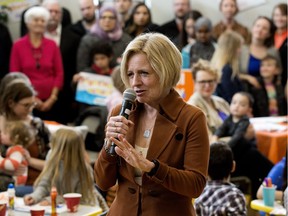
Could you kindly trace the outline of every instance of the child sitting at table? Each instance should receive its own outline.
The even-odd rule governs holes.
[[[287,103],[285,97],[283,86],[281,85],[280,74],[281,69],[279,64],[277,60],[274,56],[268,55],[261,61],[260,72],[260,77],[257,78],[260,85],[262,85],[260,89],[255,87],[251,88],[250,92],[254,97],[255,101],[253,109],[253,113],[254,117],[273,116],[280,116],[287,115]]]
[[[235,162],[233,159],[233,154],[231,148],[225,143],[219,142],[210,144],[210,156],[208,170],[208,174],[209,178],[205,188],[201,195],[196,199],[194,204],[196,210],[196,214],[200,216],[205,215],[246,215],[247,211],[246,206],[245,196],[234,184],[230,183],[230,175],[235,169]]]
[[[11,121],[4,124],[4,129],[1,133],[1,143],[3,143],[11,145],[7,150],[5,159],[0,154],[0,170],[8,171],[13,172],[18,169],[20,165],[25,168],[24,173],[18,176],[13,176],[14,181],[16,186],[25,185],[28,177],[28,162],[25,157],[26,148],[34,141],[34,134],[30,127],[25,122],[21,121]]]
[[[52,186],[56,187],[58,192],[57,203],[64,203],[63,195],[66,193],[78,193],[82,194],[81,203],[88,205],[99,205],[104,212],[109,209],[104,199],[97,190],[94,185],[93,171],[90,164],[85,159],[84,141],[81,134],[72,129],[63,128],[58,130],[52,135],[51,146],[51,152],[43,170],[35,182],[33,193],[25,196],[24,201],[26,205],[31,205],[40,202],[41,205],[50,205],[50,193]]]
[[[261,182],[266,176],[273,165],[270,161],[257,150],[255,142],[255,138],[249,140],[245,138],[245,134],[249,125],[250,125],[249,118],[248,116],[251,114],[253,105],[253,98],[249,93],[245,92],[237,92],[232,98],[230,106],[230,115],[216,131],[212,139],[214,142],[224,137],[230,137],[227,143],[231,148],[233,152],[235,160],[237,164],[237,168],[235,172],[232,176],[246,176],[251,179],[252,187],[252,197],[255,198],[257,190],[261,183]]]

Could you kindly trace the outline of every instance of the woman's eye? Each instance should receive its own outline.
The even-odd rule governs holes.
[[[133,73],[129,72],[128,71],[127,75],[130,79],[133,75]]]
[[[139,74],[141,74],[141,76],[148,76],[148,72],[143,71]]]

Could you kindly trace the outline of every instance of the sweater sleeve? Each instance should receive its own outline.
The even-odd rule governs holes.
[[[228,143],[231,148],[235,147],[239,142],[242,138],[243,139],[247,129],[250,123],[248,118],[243,118],[245,119],[241,119],[238,124],[236,129],[229,142]]]
[[[9,71],[11,72],[22,71],[20,66],[20,62],[18,48],[17,42],[15,43],[14,44],[12,48],[10,59],[10,69]]]
[[[61,55],[60,50],[57,46],[55,46],[54,57],[53,62],[54,60],[54,68],[55,76],[54,83],[54,87],[58,87],[56,88],[61,89],[63,85],[64,77],[63,66],[62,59]]]

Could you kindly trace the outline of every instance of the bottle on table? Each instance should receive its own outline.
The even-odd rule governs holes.
[[[15,188],[13,183],[10,183],[8,186],[8,187],[7,191],[9,200],[8,213],[9,216],[13,216],[14,215],[14,211],[15,195]]]
[[[50,197],[51,195],[51,216],[57,216],[57,209],[56,211],[57,204],[56,200],[57,196],[57,191],[56,187],[52,187],[51,190]]]

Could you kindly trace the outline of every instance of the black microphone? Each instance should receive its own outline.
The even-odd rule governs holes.
[[[119,114],[120,115],[128,119],[129,116],[134,102],[136,98],[136,94],[134,90],[130,88],[128,89],[126,89],[123,94],[123,100],[121,110]],[[115,149],[116,145],[113,141],[109,149],[109,154],[114,155],[116,154]]]

